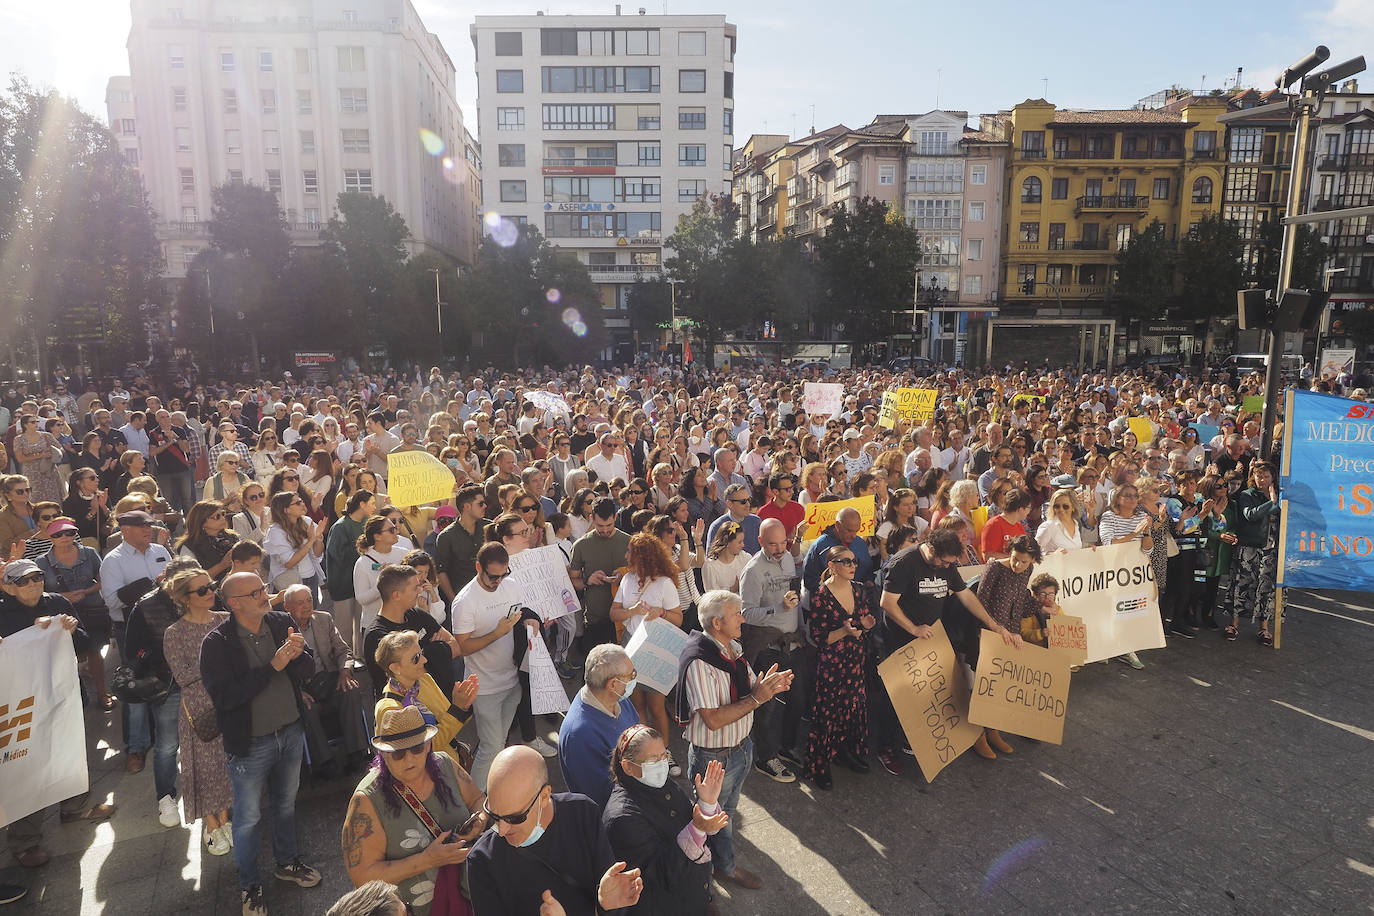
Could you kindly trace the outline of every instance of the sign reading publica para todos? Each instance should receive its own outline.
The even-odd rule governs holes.
[[[926,781],[931,782],[940,771],[977,741],[983,729],[969,721],[969,692],[942,623],[936,621],[931,637],[914,639],[895,651],[877,669]]]

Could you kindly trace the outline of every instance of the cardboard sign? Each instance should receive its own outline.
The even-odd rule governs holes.
[[[979,659],[969,711],[969,719],[978,725],[1055,744],[1062,744],[1070,681],[1069,662],[1061,652],[1024,643],[1020,649],[1007,645],[999,635],[985,629],[981,631]]]
[[[928,783],[946,766],[973,745],[982,734],[982,728],[968,721],[969,691],[942,623],[936,621],[932,638],[913,640],[897,650],[878,666],[879,673],[924,776]]]
[[[1242,411],[1250,413],[1262,413],[1264,400],[1262,395],[1245,395],[1242,400]]]
[[[537,636],[530,638],[527,656],[530,680],[531,711],[533,715],[561,714],[568,711],[570,704],[566,690],[558,675],[543,639]]]
[[[897,410],[897,396],[893,391],[884,392],[879,410],[879,427],[889,429],[894,428],[898,419]]]
[[[522,598],[527,606],[537,612],[545,622],[579,610],[579,603],[566,567],[566,561],[561,550],[555,544],[526,550],[510,557],[510,576],[520,587]]]
[[[1024,402],[1030,404],[1031,408],[1036,410],[1043,409],[1046,404],[1046,397],[1043,395],[1021,393],[1014,396],[1011,403],[1013,408]]]
[[[1148,418],[1142,417],[1131,417],[1127,420],[1130,431],[1136,435],[1138,446],[1142,449],[1150,444],[1154,436],[1154,426]]]
[[[1189,426],[1197,430],[1199,439],[1199,444],[1206,448],[1213,438],[1220,434],[1220,427],[1198,423],[1190,423]]]
[[[656,618],[640,625],[625,647],[633,663],[638,676],[638,683],[665,695],[676,685],[679,660],[687,644],[687,634],[669,622]]]
[[[1065,654],[1071,665],[1081,665],[1085,663],[1087,655],[1087,627],[1081,617],[1062,615],[1049,616],[1046,631],[1047,641],[1050,648],[1059,650]]]
[[[1142,551],[1138,541],[1117,545],[1056,552],[1046,556],[1038,568],[1056,578],[1060,584],[1058,603],[1065,613],[1082,618],[1086,627],[1087,647],[1085,662],[1095,662],[1142,649],[1163,648],[1166,644],[1159,608],[1157,587],[1148,553]]]
[[[851,507],[859,510],[863,523],[858,536],[864,538],[873,537],[876,529],[876,496],[866,496],[842,500],[819,503],[811,503],[806,506],[805,526],[803,540],[811,540],[817,537],[828,527],[833,524],[841,509]]]
[[[823,414],[827,416],[837,416],[842,410],[844,385],[840,383],[824,383],[806,382],[803,386],[803,406],[809,416],[819,414]]]
[[[974,528],[974,544],[980,544],[982,532],[988,521],[989,517],[989,506],[977,506],[969,512]]]
[[[922,422],[932,419],[939,392],[934,389],[903,388],[884,393],[882,405],[880,409],[879,424],[885,428],[893,428],[897,419],[913,422]]]
[[[456,481],[452,470],[425,450],[408,451],[387,454],[388,479],[387,490],[391,504],[400,507],[409,507],[453,498],[456,488]]]
[[[977,565],[961,566],[958,569],[961,577],[967,585],[971,580],[980,578],[985,569],[986,564],[975,564]]]

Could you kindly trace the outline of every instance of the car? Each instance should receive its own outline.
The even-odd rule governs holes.
[[[1182,368],[1182,360],[1178,353],[1172,354],[1155,354],[1142,356],[1138,355],[1128,357],[1123,368],[1128,370],[1158,372],[1171,372]]]
[[[814,373],[824,376],[827,375],[832,375],[836,372],[827,361],[819,360],[812,360],[798,363],[793,363],[788,366],[788,371],[801,374]]]
[[[1234,377],[1241,376],[1251,373],[1265,374],[1268,366],[1268,355],[1263,353],[1247,353],[1243,354],[1232,354],[1224,359],[1219,369],[1227,371]],[[1299,376],[1303,362],[1302,357],[1295,354],[1284,354],[1281,358],[1281,376],[1288,381]]]
[[[887,368],[893,371],[901,372],[908,371],[927,374],[933,373],[937,368],[936,362],[926,357],[918,356],[901,356],[888,361]]]

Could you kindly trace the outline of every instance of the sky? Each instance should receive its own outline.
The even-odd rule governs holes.
[[[976,114],[1007,108],[1028,98],[1044,97],[1066,108],[1122,108],[1171,85],[1206,91],[1234,86],[1238,66],[1242,85],[1269,89],[1277,72],[1322,42],[1331,48],[1331,64],[1364,53],[1374,61],[1374,0],[1260,0],[1211,2],[1162,0],[1149,5],[1113,0],[1063,0],[1057,6],[992,0],[920,4],[902,0],[830,0],[678,2],[621,1],[629,19],[643,2],[650,14],[724,13],[737,28],[735,145],[740,147],[751,133],[785,133],[794,138],[840,123],[859,128],[880,113],[920,113],[939,107]],[[104,93],[108,76],[127,73],[126,42],[130,21],[128,0],[0,0],[0,66],[75,98],[83,108],[105,120]],[[412,0],[428,28],[440,37],[457,68],[457,95],[471,130],[474,123],[476,85],[468,27],[474,15],[545,11],[549,14],[613,13],[614,2],[547,2],[541,7],[489,1]],[[1373,71],[1359,78],[1374,92]]]

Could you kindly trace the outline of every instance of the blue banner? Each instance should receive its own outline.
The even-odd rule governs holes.
[[[1313,392],[1288,389],[1285,400],[1285,422],[1280,478],[1283,507],[1278,560],[1278,584],[1287,587],[1374,591],[1374,489],[1374,404]]]

